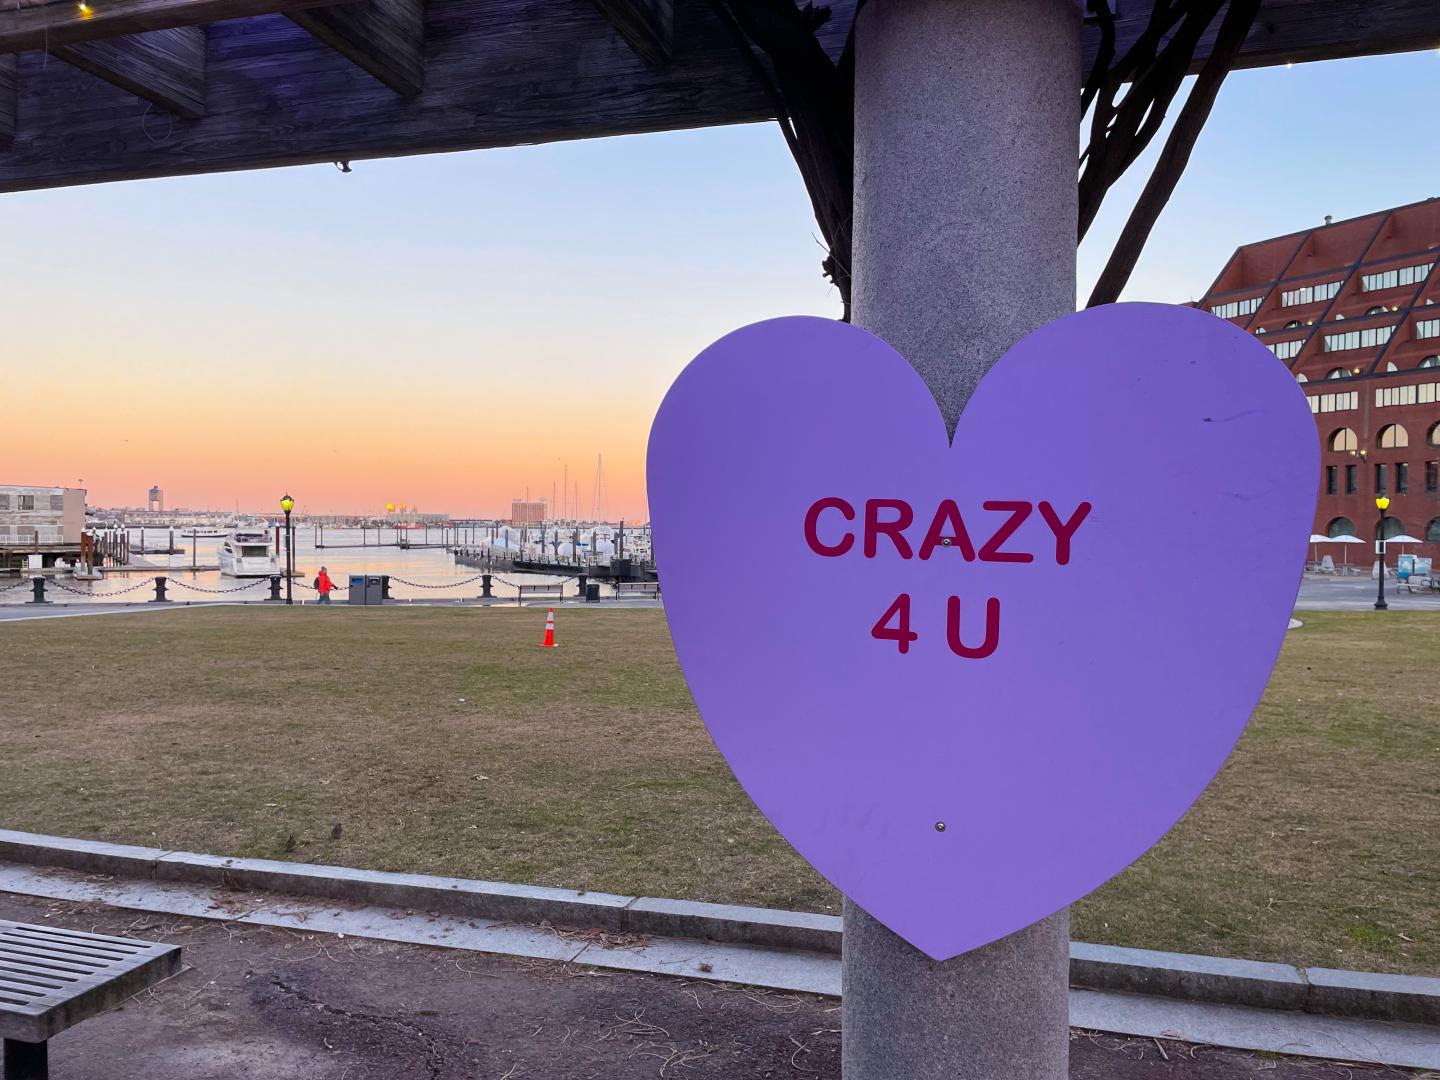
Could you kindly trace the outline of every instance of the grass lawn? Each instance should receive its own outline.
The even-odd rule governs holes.
[[[198,609],[194,610],[0,624],[5,676],[0,708],[0,827],[231,855],[260,856],[643,894],[837,911],[838,897],[773,831],[733,781],[693,709],[659,610],[561,610],[559,651],[537,649],[544,614],[533,609]],[[1293,632],[1252,726],[1215,785],[1157,849],[1075,909],[1074,936],[1089,941],[1332,966],[1440,974],[1440,618],[1424,613],[1306,613],[1304,629]]]

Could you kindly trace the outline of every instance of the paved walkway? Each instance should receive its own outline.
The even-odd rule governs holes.
[[[181,975],[108,1014],[84,1023],[52,1041],[53,1073],[68,1080],[518,1080],[638,1080],[646,1078],[839,1080],[839,1005],[834,999],[597,969],[576,965],[165,915],[0,893],[0,917],[181,943],[187,967]],[[1415,1078],[1414,1072],[1243,1053],[1181,1043],[1074,1032],[1071,1080],[1377,1080]]]
[[[1295,607],[1296,611],[1315,610],[1373,610],[1377,592],[1377,582],[1367,575],[1343,576],[1306,574]],[[1440,593],[1417,590],[1413,593],[1397,587],[1393,578],[1388,578],[1385,589],[1387,603],[1392,610],[1419,610],[1440,611]]]

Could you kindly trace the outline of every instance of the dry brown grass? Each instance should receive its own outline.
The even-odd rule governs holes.
[[[604,890],[835,911],[838,899],[750,805],[708,739],[688,697],[659,611],[561,610],[559,650],[537,649],[544,614],[533,610],[341,609],[221,609],[0,624],[6,664],[0,823],[10,828],[227,854],[263,856]],[[1395,612],[1382,619],[1366,614],[1312,614],[1290,640],[1251,730],[1213,788],[1155,852],[1075,909],[1076,937],[1128,945],[1432,974],[1440,965],[1437,812],[1440,801],[1440,726],[1433,658],[1440,654],[1440,619]]]

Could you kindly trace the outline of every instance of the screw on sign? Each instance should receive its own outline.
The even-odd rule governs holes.
[[[652,427],[648,466],[655,554],[666,588],[668,621],[689,686],[712,736],[752,798],[800,853],[865,911],[936,960],[952,957],[1031,925],[1088,893],[1146,851],[1184,812],[1221,766],[1257,702],[1283,638],[1304,567],[1319,453],[1306,397],[1283,364],[1247,333],[1197,310],[1130,303],[1093,309],[1048,323],[1016,344],[980,382],[951,440],[926,384],[890,346],[852,325],[811,318],[780,319],[737,330],[706,350],[676,379]],[[687,538],[716,534],[738,519],[769,538],[775,585],[739,605],[713,587],[713,561]],[[1214,536],[1247,536],[1247,559],[1228,564],[1214,557]],[[794,634],[789,611],[808,609],[806,634]]]

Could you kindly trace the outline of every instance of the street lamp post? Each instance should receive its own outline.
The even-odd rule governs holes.
[[[280,505],[285,517],[285,554],[286,576],[286,598],[285,603],[289,605],[293,604],[293,541],[291,521],[291,515],[294,505],[294,501],[288,493],[281,498]]]
[[[1388,610],[1388,605],[1385,598],[1385,581],[1384,538],[1386,515],[1390,500],[1383,495],[1376,498],[1375,503],[1380,513],[1376,529],[1378,568],[1378,586],[1377,599],[1374,605],[1375,610]]]

